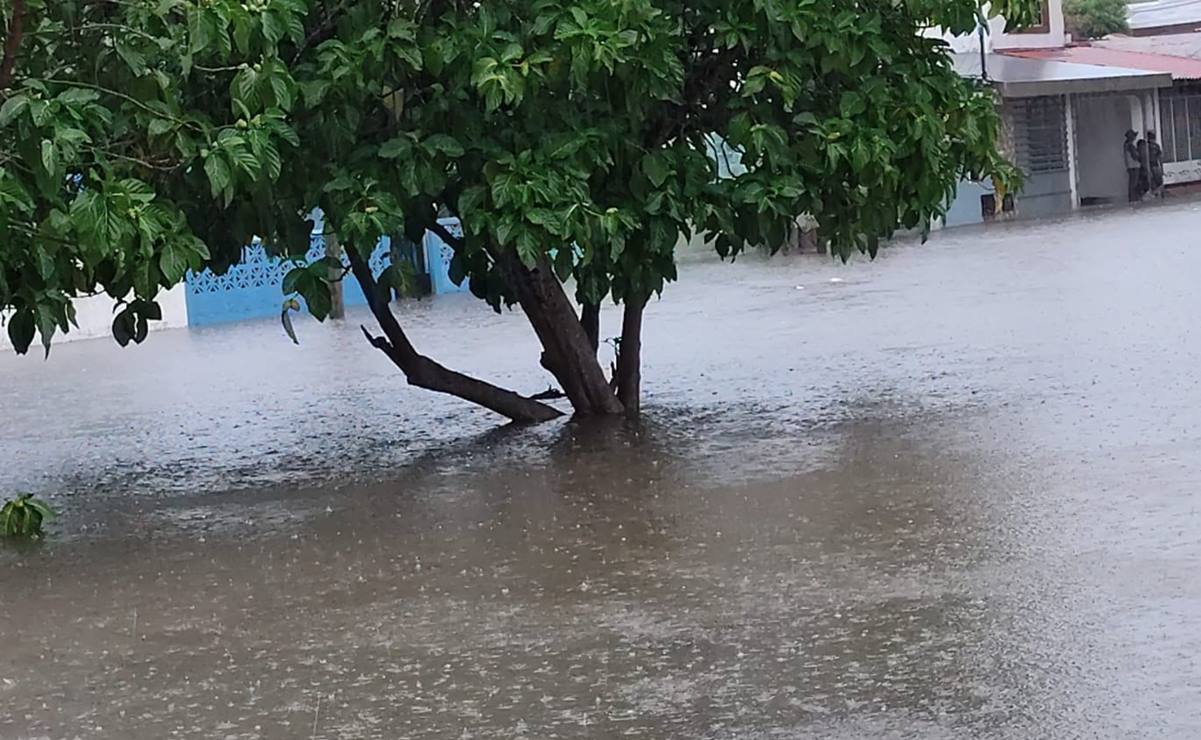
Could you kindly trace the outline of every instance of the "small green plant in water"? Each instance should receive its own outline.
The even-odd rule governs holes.
[[[53,512],[47,504],[29,494],[21,494],[17,498],[6,501],[0,511],[0,535],[7,537],[25,539],[39,539],[44,535],[43,524],[54,516]]]

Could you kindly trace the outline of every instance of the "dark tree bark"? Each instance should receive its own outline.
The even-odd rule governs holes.
[[[502,277],[512,291],[544,349],[540,363],[555,377],[578,415],[618,415],[623,410],[598,361],[596,347],[592,342],[573,306],[547,259],[543,256],[533,270],[527,268],[513,250],[491,246],[488,251]],[[429,227],[449,244],[458,247],[462,241],[439,223]]]
[[[600,305],[593,303],[585,303],[582,307],[580,320],[594,352],[598,351],[599,347],[600,323]]]
[[[13,0],[12,5],[11,20],[6,35],[3,48],[3,55],[0,59],[0,90],[7,89],[11,83],[17,55],[23,37],[23,24],[25,12],[25,0]]]
[[[342,280],[342,269],[330,267],[328,271],[330,281],[331,307],[328,318],[335,319],[344,319],[346,314],[345,307],[344,287]],[[342,249],[335,231],[324,233],[325,255],[340,260],[342,253]]]
[[[504,279],[513,291],[544,348],[543,365],[556,377],[578,415],[605,415],[620,414],[623,409],[606,380],[595,350],[566,293],[546,260],[529,270],[511,250],[494,250],[493,257]]]
[[[387,299],[382,297],[368,265],[353,247],[346,250],[354,275],[368,300],[368,305],[384,333],[384,337],[375,337],[363,326],[363,331],[370,343],[390,358],[405,375],[410,384],[428,390],[449,394],[484,407],[519,423],[539,423],[561,416],[561,412],[543,403],[449,369],[417,352],[392,313]]]
[[[626,301],[623,314],[622,332],[617,363],[617,395],[628,417],[637,417],[640,411],[641,357],[641,329],[646,300],[631,298]]]

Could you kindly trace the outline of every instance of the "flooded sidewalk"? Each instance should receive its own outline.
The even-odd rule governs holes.
[[[1188,738],[1201,733],[1201,523],[1196,494],[1201,474],[1201,207],[1183,204],[1058,222],[949,231],[843,266],[816,255],[741,258],[734,266],[691,257],[646,318],[643,425],[563,422],[520,431],[461,403],[412,388],[358,332],[358,314],[342,324],[301,323],[295,348],[274,321],[158,334],[131,351],[103,341],[57,346],[49,359],[0,357],[0,491],[33,490],[64,512],[47,544],[27,554],[0,549],[0,738],[327,738]],[[530,393],[546,389],[534,336],[519,314],[497,315],[466,296],[407,304],[406,325],[418,348],[448,365]]]

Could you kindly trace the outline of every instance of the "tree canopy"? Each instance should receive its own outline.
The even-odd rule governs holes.
[[[1064,5],[1065,21],[1068,30],[1075,38],[1084,39],[1102,38],[1107,35],[1129,31],[1126,0],[1067,0]]]
[[[380,235],[439,231],[456,249],[451,271],[492,307],[520,304],[545,349],[543,364],[558,379],[577,412],[611,413],[637,406],[638,332],[643,304],[676,277],[674,251],[681,237],[701,232],[724,258],[756,245],[779,246],[798,215],[812,216],[835,253],[871,252],[899,227],[917,227],[940,215],[961,178],[1010,172],[996,152],[996,112],[991,94],[956,76],[944,43],[922,33],[933,26],[970,33],[980,13],[976,0],[500,0],[482,3],[454,0],[0,0],[6,30],[0,83],[0,310],[9,310],[8,333],[19,353],[71,327],[71,297],[103,292],[122,302],[113,327],[118,342],[141,341],[159,312],[155,297],[196,269],[226,270],[255,236],[273,253],[297,261],[285,284],[320,319],[329,311],[330,259],[305,263],[310,214],[318,207],[346,251],[349,272],[362,283],[385,336],[369,338],[418,385],[458,395],[520,420],[548,418],[554,410],[519,397],[498,402],[495,388],[445,369],[416,352],[387,303],[406,283],[399,268],[373,276],[364,261]],[[626,305],[618,379],[605,379],[596,360],[595,308],[607,298]],[[1032,20],[1037,2],[1008,0],[990,6],[1017,22]],[[738,152],[742,165],[733,176],[713,156],[725,146]],[[459,217],[465,234],[456,238],[437,223],[446,214]],[[568,285],[582,308],[578,315],[563,286]]]

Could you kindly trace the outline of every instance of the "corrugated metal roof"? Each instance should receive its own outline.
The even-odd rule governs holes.
[[[1201,79],[1201,60],[1168,55],[1115,49],[1096,46],[1073,46],[1064,48],[1003,51],[1004,54],[1028,59],[1051,60],[1076,64],[1157,72],[1170,74],[1173,79],[1190,80]]]
[[[1007,52],[988,54],[983,62],[987,67],[987,79],[1006,97],[1027,97],[1073,93],[1096,93],[1151,89],[1171,85],[1171,75],[1162,72],[1069,62],[1051,58],[1027,57]],[[982,78],[983,74],[980,54],[954,54],[956,70],[964,77]]]
[[[1089,42],[1093,46],[1117,50],[1157,54],[1194,59],[1201,59],[1201,33],[1175,33],[1167,34],[1140,36],[1114,35]]]

